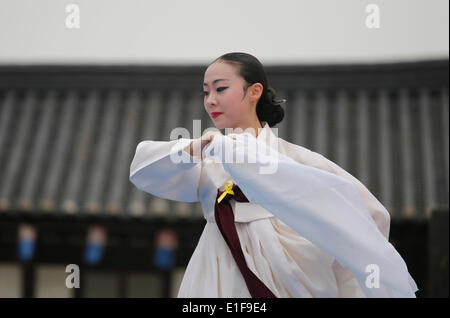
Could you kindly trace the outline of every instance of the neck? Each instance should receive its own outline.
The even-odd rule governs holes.
[[[260,129],[264,128],[263,127],[261,123],[258,119],[255,120],[251,122],[243,123],[242,123],[233,127],[233,130],[237,130],[238,131],[233,131],[233,133],[242,133],[246,132],[250,133],[256,137],[258,136],[259,130]],[[238,130],[241,129],[242,129],[242,131]]]

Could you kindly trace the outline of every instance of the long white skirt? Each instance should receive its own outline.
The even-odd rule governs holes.
[[[336,275],[337,265],[334,258],[323,252],[276,217],[272,217],[245,223],[235,223],[247,265],[252,272],[279,298],[294,297],[298,298],[323,297],[366,297],[356,281],[351,275],[343,284],[340,277]],[[215,222],[208,221],[187,267],[179,290],[178,297],[187,298],[192,297],[229,298],[251,298],[243,277],[234,259]]]

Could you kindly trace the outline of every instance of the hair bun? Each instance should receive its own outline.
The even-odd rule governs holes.
[[[256,111],[257,111],[258,118],[262,121],[266,121],[269,125],[271,127],[282,121],[284,117],[284,110],[281,105],[286,102],[286,99],[277,100],[275,91],[272,87],[268,87],[264,94],[263,90],[263,94],[258,102]]]
[[[279,106],[287,101],[285,100],[287,99],[283,99],[277,100],[275,98],[276,93],[275,91],[272,87],[268,87],[267,90],[268,95],[271,100],[272,104]]]

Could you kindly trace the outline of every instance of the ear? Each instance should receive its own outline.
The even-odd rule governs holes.
[[[263,88],[262,84],[258,83],[254,83],[248,88],[249,90],[249,97],[251,102],[255,102],[256,103],[258,101],[262,94]]]

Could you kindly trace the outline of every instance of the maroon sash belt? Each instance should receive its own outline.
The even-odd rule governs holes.
[[[235,225],[234,220],[234,216],[232,208],[229,202],[229,200],[233,198],[238,202],[249,202],[247,198],[236,184],[233,184],[232,190],[234,195],[227,193],[220,203],[218,203],[218,198],[226,191],[221,191],[218,188],[218,193],[215,202],[215,218],[217,225],[233,256],[243,276],[252,298],[277,298],[259,279],[247,266]]]

